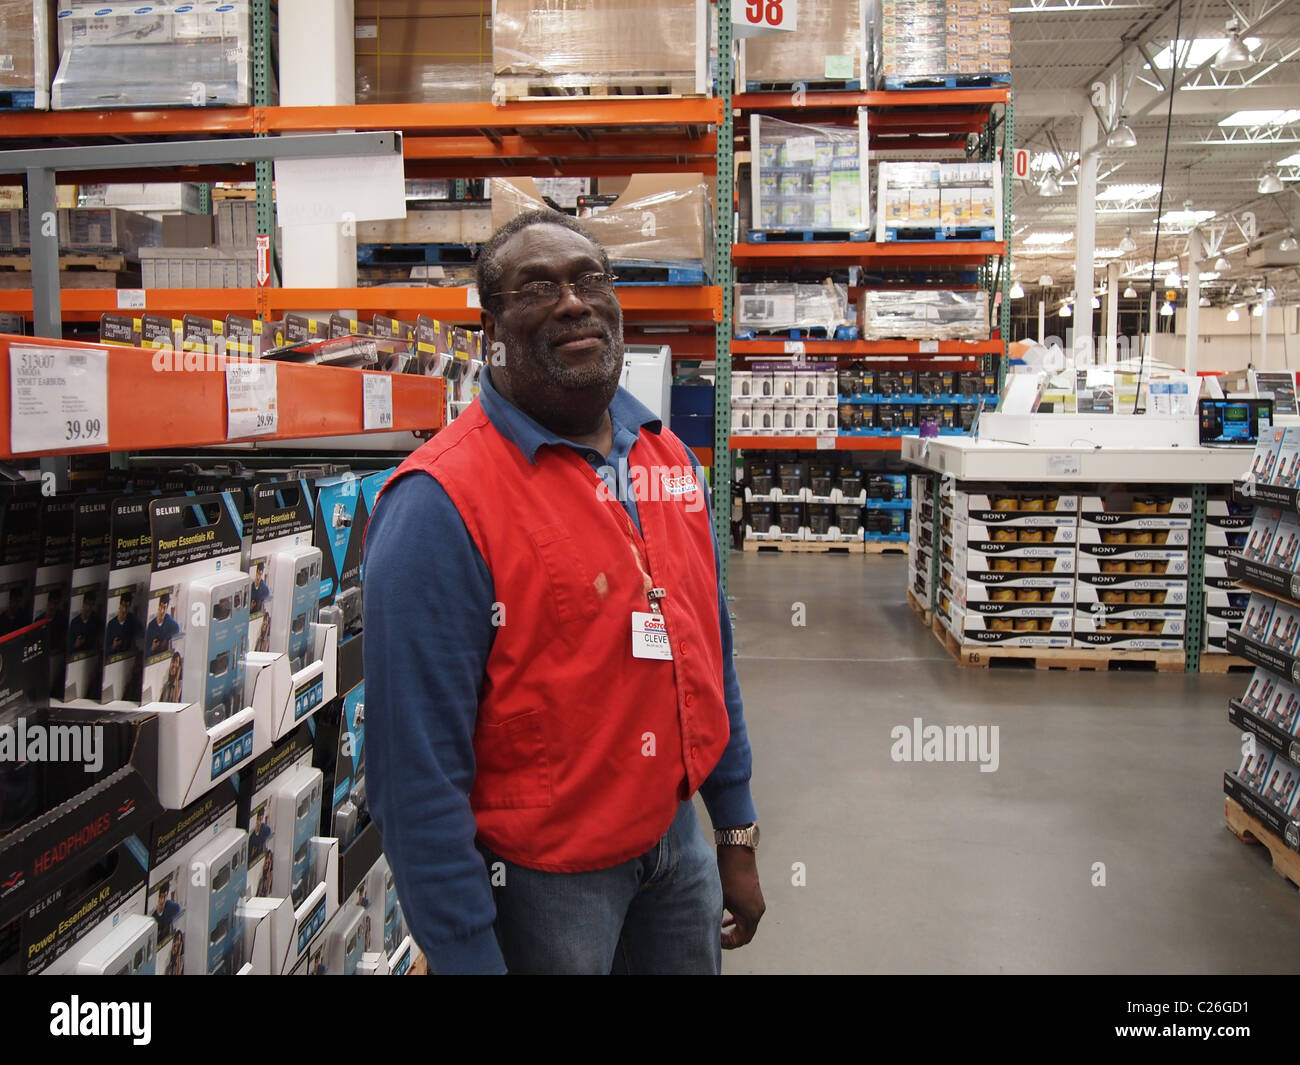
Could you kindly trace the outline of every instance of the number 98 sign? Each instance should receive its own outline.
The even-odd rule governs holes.
[[[737,37],[747,37],[773,32],[790,32],[797,28],[797,0],[732,0],[733,35]]]

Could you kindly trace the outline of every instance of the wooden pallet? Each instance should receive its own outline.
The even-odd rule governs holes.
[[[1218,653],[1207,653],[1203,650],[1201,654],[1199,672],[1205,674],[1223,675],[1235,672],[1252,672],[1256,666],[1240,656]]]
[[[1047,648],[965,644],[958,641],[936,614],[932,624],[932,630],[940,642],[961,666],[976,668],[1014,668],[1079,672],[1084,671],[1139,670],[1159,672],[1185,672],[1185,654],[1180,651],[1132,651],[1073,648]]]
[[[863,554],[864,543],[858,540],[839,542],[817,541],[768,541],[744,540],[743,551],[750,552],[800,554]]]
[[[866,541],[864,546],[866,554],[895,554],[908,555],[910,546],[908,542],[886,541]]]
[[[1225,825],[1236,837],[1244,842],[1259,844],[1267,848],[1271,856],[1273,868],[1276,873],[1300,888],[1300,854],[1290,848],[1266,826],[1231,797],[1225,797]]]
[[[140,268],[136,267],[125,271],[81,270],[60,270],[59,283],[61,289],[102,290],[125,288],[137,289],[142,287]],[[7,270],[0,269],[0,291],[19,291],[33,289],[32,275],[30,271]]]
[[[923,605],[912,588],[907,588],[907,601],[912,610],[917,613],[927,627],[932,626],[932,613],[928,606]]]
[[[67,253],[59,255],[59,266],[61,271],[83,270],[104,271],[121,271],[127,268],[126,255],[120,252],[107,252],[105,253]],[[31,253],[17,253],[11,252],[0,254],[0,270],[31,271]]]
[[[245,200],[249,201],[256,200],[257,194],[255,189],[239,189],[217,188],[211,189],[211,196],[214,201],[225,200]]]
[[[636,75],[567,75],[527,77],[517,76],[497,78],[493,84],[493,98],[506,100],[551,99],[558,97],[575,97],[649,96],[664,98],[698,97],[695,75],[647,74]]]

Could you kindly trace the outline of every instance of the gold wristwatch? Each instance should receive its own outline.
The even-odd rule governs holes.
[[[747,826],[722,830],[715,830],[715,846],[732,845],[745,846],[756,852],[759,843],[760,835],[758,823],[753,823]]]

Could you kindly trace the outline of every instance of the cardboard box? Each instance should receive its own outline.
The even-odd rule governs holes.
[[[965,188],[942,188],[940,192],[940,224],[947,226],[964,226],[970,224],[972,208],[972,190]]]
[[[484,101],[492,97],[492,37],[491,0],[442,0],[437,5],[400,0],[363,0],[355,6],[356,100],[357,104]]]
[[[188,214],[169,214],[162,217],[161,242],[163,247],[205,247],[214,243],[213,217],[208,215]]]
[[[747,83],[806,83],[859,81],[863,89],[870,87],[864,70],[868,47],[863,0],[824,0],[820,3],[801,5],[796,30],[748,38],[741,41],[737,71],[738,91],[743,91]]]
[[[710,268],[713,256],[712,200],[702,174],[635,174],[613,204],[600,214],[582,221],[607,251],[612,261],[688,261]],[[546,206],[533,178],[493,179],[491,224],[494,231],[519,214]]]
[[[495,74],[534,77],[574,76],[582,84],[603,78],[688,77],[698,82],[696,91],[706,91],[698,80],[706,75],[708,34],[704,15],[708,4],[698,0],[664,0],[650,5],[641,0],[567,0],[563,4],[538,0],[494,0],[492,20],[493,67]]]
[[[28,106],[40,110],[49,110],[49,88],[53,71],[58,63],[49,0],[0,0],[0,99],[10,94],[32,94],[32,102],[28,103],[21,96],[9,98],[4,106]]]

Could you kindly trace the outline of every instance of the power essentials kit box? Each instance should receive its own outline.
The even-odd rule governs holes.
[[[190,901],[185,914],[188,940],[199,948],[197,959],[200,973],[212,975],[234,975],[242,965],[242,927],[236,915],[236,907],[247,894],[247,871],[248,837],[241,829],[227,829],[205,844],[190,860],[191,884],[189,891]]]
[[[62,690],[54,695],[70,701],[77,698],[95,699],[99,698],[102,675],[101,640],[105,628],[110,552],[110,508],[115,497],[108,493],[89,495],[77,501],[74,517],[74,567],[71,578],[65,672]]]
[[[147,507],[150,497],[135,495],[118,498],[112,505],[110,527],[111,535],[107,601],[108,618],[103,639],[103,671],[100,697],[105,703],[117,700],[141,702],[146,628],[145,609],[147,601],[151,545]]]

